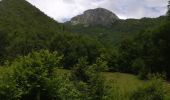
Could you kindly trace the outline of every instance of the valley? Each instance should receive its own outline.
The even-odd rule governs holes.
[[[89,9],[82,14],[76,16],[70,19],[70,21],[64,23],[60,23],[48,16],[40,10],[25,0],[2,0],[0,3],[0,100],[170,100],[170,86],[168,82],[170,78],[170,52],[170,9],[168,5],[166,14],[156,18],[126,19],[120,19],[115,13],[104,8]]]

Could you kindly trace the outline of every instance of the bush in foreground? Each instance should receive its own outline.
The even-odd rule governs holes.
[[[78,97],[78,93],[74,87],[74,86],[71,81],[69,81],[68,77],[66,77],[61,75],[59,76],[56,71],[55,73],[56,67],[60,67],[60,60],[63,58],[56,53],[56,52],[51,53],[47,50],[43,50],[39,52],[34,52],[30,54],[27,56],[21,57],[17,59],[10,65],[9,64],[10,67],[3,68],[2,71],[0,83],[0,99],[3,100],[63,100],[63,98],[67,99],[69,98],[74,100],[74,99]]]
[[[130,100],[167,100],[165,99],[166,95],[166,92],[164,86],[163,80],[162,79],[157,77],[158,76],[154,76],[154,77],[150,79],[148,83],[146,83],[143,87],[139,87],[136,91],[133,92],[130,98]]]

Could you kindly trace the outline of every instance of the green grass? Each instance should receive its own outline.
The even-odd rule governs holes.
[[[106,72],[104,73],[103,74],[104,78],[105,77],[107,83],[112,85],[116,84],[115,83],[119,85],[120,88],[121,86],[123,90],[128,91],[132,91],[132,90],[136,89],[136,87],[143,85],[145,82],[141,80],[140,80],[135,76],[130,74],[118,73],[119,72],[113,73]]]
[[[126,100],[132,92],[138,88],[139,87],[145,84],[147,82],[138,79],[136,76],[129,74],[121,73],[117,73],[119,72],[114,73],[104,72],[106,73],[102,73],[106,81],[106,86],[107,84],[110,88],[111,86],[111,91],[109,91],[113,93],[111,94],[112,98],[116,97],[115,100]],[[113,94],[115,95],[112,95]]]
[[[105,80],[106,84],[110,90],[109,92],[110,96],[109,98],[113,98],[115,100],[128,100],[128,98],[132,92],[133,92],[140,87],[144,86],[147,82],[148,81],[140,80],[139,80],[137,76],[130,74],[122,73],[114,72],[116,73],[108,72],[103,72],[102,75]],[[58,72],[56,73],[63,74],[70,74],[70,71],[68,70],[60,69],[56,71]],[[167,91],[167,94],[170,95],[170,83],[169,85],[166,81],[165,83],[165,87]],[[167,100],[169,100],[168,98]]]
[[[120,73],[116,72],[116,73],[107,72],[103,72],[102,75],[105,79],[106,80],[106,84],[109,84],[112,88],[116,83],[118,86],[118,87],[125,91],[127,91],[127,92],[135,90],[138,86],[142,86],[145,82],[146,81],[140,80],[138,79],[137,76],[130,74]],[[62,69],[58,69],[58,71],[56,71],[60,74],[70,74],[70,71],[68,70]]]
[[[109,89],[108,94],[109,94],[109,98],[114,98],[112,99],[115,100],[130,100],[128,99],[132,92],[133,92],[138,88],[144,86],[147,82],[148,81],[140,80],[139,80],[137,76],[131,74],[121,73],[116,72],[114,73],[108,72],[104,72],[103,71],[102,76],[104,79],[106,84]],[[57,75],[70,75],[71,70],[60,69],[56,69],[55,71]],[[170,100],[170,84],[167,82],[163,82],[165,83],[165,87],[164,87],[166,91],[168,96],[166,97],[168,98],[164,100]],[[3,71],[6,70],[11,71],[7,69],[9,68],[4,68],[0,67],[0,71],[2,75],[3,73]],[[111,99],[107,99],[109,100]]]
[[[166,82],[165,83],[165,87],[164,87],[166,90],[167,96],[166,100],[170,100],[170,83]]]
[[[132,75],[130,74],[120,73],[116,72],[116,73],[107,72],[103,72],[102,75],[106,81],[105,81],[107,86],[109,87],[107,88],[110,88],[109,94],[110,94],[112,99],[113,97],[116,100],[126,100],[126,98],[128,98],[131,92],[132,92],[138,88],[139,87],[145,84],[147,82],[138,79],[137,76]],[[57,72],[60,74],[70,74],[70,71],[69,70],[59,69]],[[113,94],[115,95],[112,95]]]

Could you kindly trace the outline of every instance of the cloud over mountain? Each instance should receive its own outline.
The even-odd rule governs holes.
[[[112,11],[113,12],[121,18],[132,18],[151,17],[157,17],[166,13],[167,8],[168,0],[26,0],[37,7],[44,12],[49,16],[60,22],[62,22],[68,20],[73,17],[79,14],[82,14],[85,10],[100,7],[105,8]]]

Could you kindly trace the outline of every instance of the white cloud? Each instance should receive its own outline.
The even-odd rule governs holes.
[[[128,18],[132,18],[151,17],[157,17],[166,13],[168,0],[26,0],[29,2],[34,5],[49,16],[60,22],[62,22],[68,20],[73,17],[84,12],[85,10],[100,7],[102,7],[110,10],[120,17],[125,19]]]

